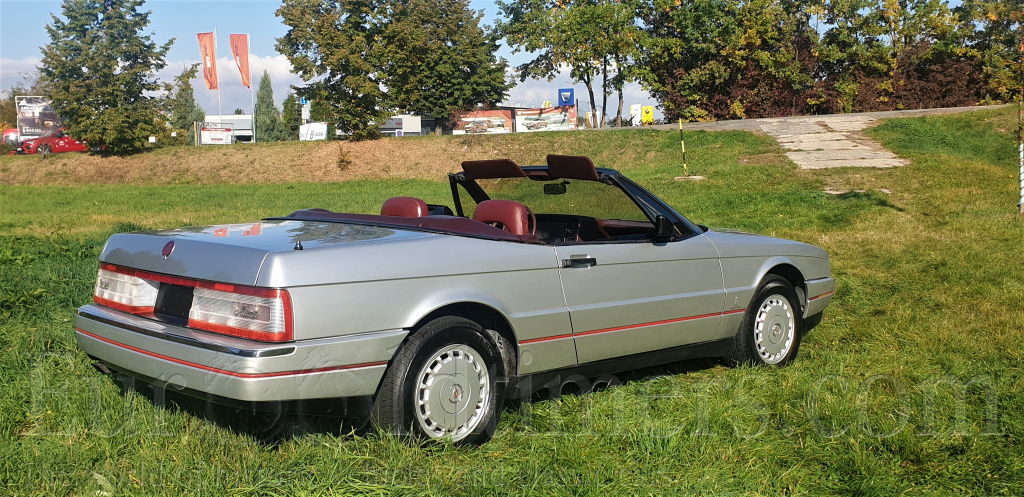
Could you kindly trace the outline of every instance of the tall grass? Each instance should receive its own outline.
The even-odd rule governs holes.
[[[117,385],[93,371],[71,336],[73,309],[90,301],[99,250],[110,232],[139,228],[243,221],[311,206],[374,213],[384,198],[401,192],[445,203],[447,183],[418,180],[363,180],[338,184],[0,187],[0,493],[35,495],[443,495],[447,494],[588,495],[726,494],[731,495],[1019,495],[1024,493],[1024,282],[1020,256],[1024,219],[1015,217],[1016,167],[1010,111],[889,121],[869,133],[912,163],[901,169],[797,171],[768,138],[744,133],[694,133],[689,139],[690,167],[709,179],[698,183],[674,180],[682,173],[676,133],[607,132],[604,144],[585,134],[586,147],[567,144],[565,152],[586,153],[627,173],[699,223],[780,235],[818,244],[830,252],[839,289],[823,323],[807,337],[795,364],[781,369],[726,368],[707,360],[645,369],[615,378],[611,387],[586,395],[565,395],[507,407],[494,440],[477,449],[412,443],[371,433],[349,435],[348,426],[313,424],[293,428],[300,434],[271,442],[206,408],[159,408],[138,392],[123,395]],[[820,191],[825,187],[867,190],[833,197]],[[642,152],[628,147],[630,140],[643,144]]]

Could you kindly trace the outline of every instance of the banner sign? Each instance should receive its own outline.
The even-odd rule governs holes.
[[[61,126],[61,122],[51,105],[51,100],[41,96],[15,96],[17,119],[17,126],[21,140],[28,140],[55,133]]]
[[[234,130],[233,125],[226,123],[215,123],[205,122],[201,123],[200,136],[202,145],[226,145],[234,143]]]
[[[210,90],[218,89],[218,80],[216,63],[215,44],[215,37],[213,32],[199,33],[197,35],[199,43],[203,68],[203,76],[206,86]]]
[[[512,132],[512,124],[513,120],[511,110],[479,110],[477,111],[472,111],[462,115],[458,120],[453,130],[453,134],[499,134]]]
[[[560,106],[536,109],[515,109],[515,132],[521,132],[577,130],[577,110],[575,106]]]
[[[654,123],[653,110],[653,106],[643,106],[642,121],[642,125],[653,125]]]
[[[229,43],[235,61],[241,75],[243,85],[248,88],[251,88],[251,80],[249,64],[249,42],[247,34],[231,34],[229,37]]]
[[[642,108],[641,104],[632,104],[630,107],[630,122],[632,126],[640,126],[642,119]]]
[[[575,105],[574,88],[570,88],[566,89],[558,89],[558,106],[571,106]]]
[[[327,122],[314,122],[316,123],[311,123],[300,125],[299,136],[300,141],[306,141],[325,140],[327,137]]]

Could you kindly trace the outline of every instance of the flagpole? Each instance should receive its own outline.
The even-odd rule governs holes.
[[[252,116],[252,120],[251,124],[253,135],[253,143],[257,143],[256,130],[256,120],[254,100],[254,96],[252,87],[251,68],[251,62],[247,67],[249,74],[249,87],[251,100]],[[251,34],[246,33],[247,49],[247,59],[251,54]]]
[[[216,72],[217,79],[218,99],[219,120],[222,122],[223,120],[223,112],[221,100],[221,92],[219,82],[219,72]],[[214,60],[213,62],[216,66],[216,60],[217,54],[219,50],[217,42],[217,30],[215,27],[214,36],[215,47],[214,54]]]

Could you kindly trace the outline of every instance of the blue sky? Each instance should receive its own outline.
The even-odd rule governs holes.
[[[159,44],[171,38],[177,38],[167,57],[168,66],[157,75],[168,81],[186,65],[200,61],[196,33],[218,30],[218,68],[224,113],[230,113],[236,108],[251,110],[249,91],[243,85],[228,48],[228,35],[234,33],[250,33],[252,78],[255,87],[264,69],[268,71],[274,84],[275,98],[278,104],[286,97],[289,85],[302,85],[301,78],[289,72],[291,67],[286,58],[275,51],[275,38],[285,35],[286,28],[275,15],[280,0],[148,0],[142,8],[152,10],[150,29]],[[0,89],[6,89],[23,80],[26,74],[32,74],[41,59],[40,48],[50,41],[44,27],[51,22],[50,12],[59,15],[61,2],[56,0],[0,0]],[[543,100],[556,100],[557,89],[574,86],[583,111],[590,109],[583,84],[573,85],[566,73],[552,81],[530,80],[519,84],[509,92],[509,100],[539,106]],[[198,101],[209,114],[218,113],[217,91],[208,91],[199,78],[193,81]],[[626,88],[625,114],[630,104],[655,105],[653,99],[635,84]],[[484,23],[491,25],[498,11],[492,0],[471,0],[471,8],[484,11]],[[529,55],[514,54],[504,45],[498,53],[515,65],[529,60]],[[608,98],[612,115],[618,98],[614,94]]]

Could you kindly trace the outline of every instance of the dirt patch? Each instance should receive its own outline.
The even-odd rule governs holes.
[[[739,164],[747,166],[784,166],[790,164],[789,160],[783,153],[770,152],[772,153],[767,153],[751,155],[740,155],[737,160]]]

